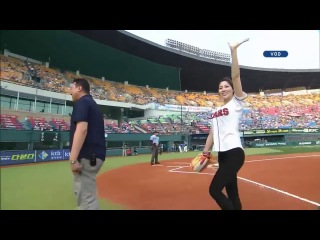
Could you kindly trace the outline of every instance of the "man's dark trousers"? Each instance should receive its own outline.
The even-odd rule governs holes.
[[[158,146],[154,144],[152,146],[152,151],[151,162],[152,166],[154,164],[159,164],[158,159]]]

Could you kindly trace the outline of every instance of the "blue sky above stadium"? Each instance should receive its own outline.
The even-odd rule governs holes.
[[[165,46],[166,39],[172,39],[204,49],[226,53],[230,53],[227,42],[231,42],[240,41],[246,38],[250,38],[250,41],[242,45],[238,51],[239,65],[263,68],[292,69],[320,69],[320,30],[125,30],[128,32],[158,44]],[[273,51],[288,51],[288,57],[284,58],[268,58],[264,57],[263,52],[268,50]]]

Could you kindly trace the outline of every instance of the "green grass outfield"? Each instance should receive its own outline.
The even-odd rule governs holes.
[[[22,166],[17,165],[12,167],[7,167],[1,168],[1,210],[72,210],[76,208],[75,200],[72,188],[72,176],[69,165],[67,161],[61,161],[59,162],[54,162],[38,164],[30,164]],[[312,152],[320,152],[320,146],[306,146],[304,147],[289,147],[267,148],[255,148],[245,149],[246,155],[265,155],[286,154]],[[150,155],[140,155],[129,157],[111,157],[107,159],[99,174],[122,166],[150,161]],[[185,158],[192,158],[200,152],[189,152],[187,153],[166,153],[159,156],[159,160],[171,160]],[[100,199],[100,205],[103,210],[115,210],[124,209],[123,207],[108,201]]]

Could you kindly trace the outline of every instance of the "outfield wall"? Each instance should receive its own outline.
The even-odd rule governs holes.
[[[33,163],[37,163],[46,162],[68,160],[70,153],[69,149],[52,149],[50,150],[28,150],[0,151],[1,165],[2,166],[15,165]],[[259,148],[266,147],[293,146],[305,146],[318,145],[320,150],[320,140],[316,141],[310,141],[288,142],[280,142],[252,143],[251,147]],[[107,151],[107,156],[122,156],[122,149],[112,149]],[[138,148],[138,154],[151,154],[150,148]]]
[[[299,143],[307,145],[310,143],[310,145],[314,145],[320,141],[320,128],[292,128],[290,129],[255,129],[240,131],[240,134],[242,142],[245,147],[250,147],[273,146],[292,146],[299,145]],[[200,145],[204,145],[206,141],[208,134],[193,134],[189,136],[189,145],[194,146]],[[290,143],[289,145],[283,143]]]
[[[0,151],[0,166],[14,165],[34,163],[48,162],[55,161],[69,160],[70,153],[70,149],[52,149],[48,150],[20,150],[4,151]],[[122,149],[108,149],[106,153],[107,158],[110,156],[122,156]],[[138,148],[138,153],[141,154],[151,153],[150,148]]]
[[[289,142],[274,142],[258,143],[254,143],[250,146],[253,147],[267,147],[290,146],[306,146],[315,145],[319,145],[319,151],[320,149],[320,140],[318,141],[307,141]]]
[[[25,164],[26,163],[43,162],[61,160],[67,160],[69,156],[69,132],[48,132],[36,131],[12,130],[4,130],[0,129],[1,143],[1,165]],[[244,147],[258,147],[299,146],[317,145],[320,148],[320,128],[315,128],[311,129],[305,128],[295,128],[291,129],[270,129],[248,130],[241,132],[241,139]],[[135,146],[139,154],[151,154],[149,138],[152,134],[106,134],[106,141],[107,149],[106,156],[122,156],[122,146],[124,145],[132,151]],[[165,151],[172,146],[172,143],[179,144],[184,142],[188,144],[189,148],[198,149],[198,146],[204,145],[208,134],[178,135],[160,135],[160,143],[164,143]],[[54,141],[56,133],[58,133],[57,141]],[[43,137],[43,142],[40,141]]]
[[[1,165],[9,165],[51,161],[62,160],[67,160],[69,157],[69,131],[36,131],[1,129],[0,134],[1,146],[0,150],[1,160]],[[151,154],[150,143],[150,136],[153,134],[116,134],[112,133],[110,134],[106,134],[106,145],[107,147],[106,156],[122,156],[123,152],[122,146],[125,145],[133,152],[133,148],[136,147],[138,154]],[[166,147],[171,146],[173,142],[180,143],[188,141],[188,135],[175,134],[177,135],[160,135],[160,143],[163,143]]]

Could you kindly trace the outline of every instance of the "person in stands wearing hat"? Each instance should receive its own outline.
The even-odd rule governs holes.
[[[150,137],[151,147],[152,154],[151,159],[151,165],[158,164],[160,164],[158,160],[158,153],[159,143],[159,139],[158,132],[156,131],[154,131],[153,135]]]

